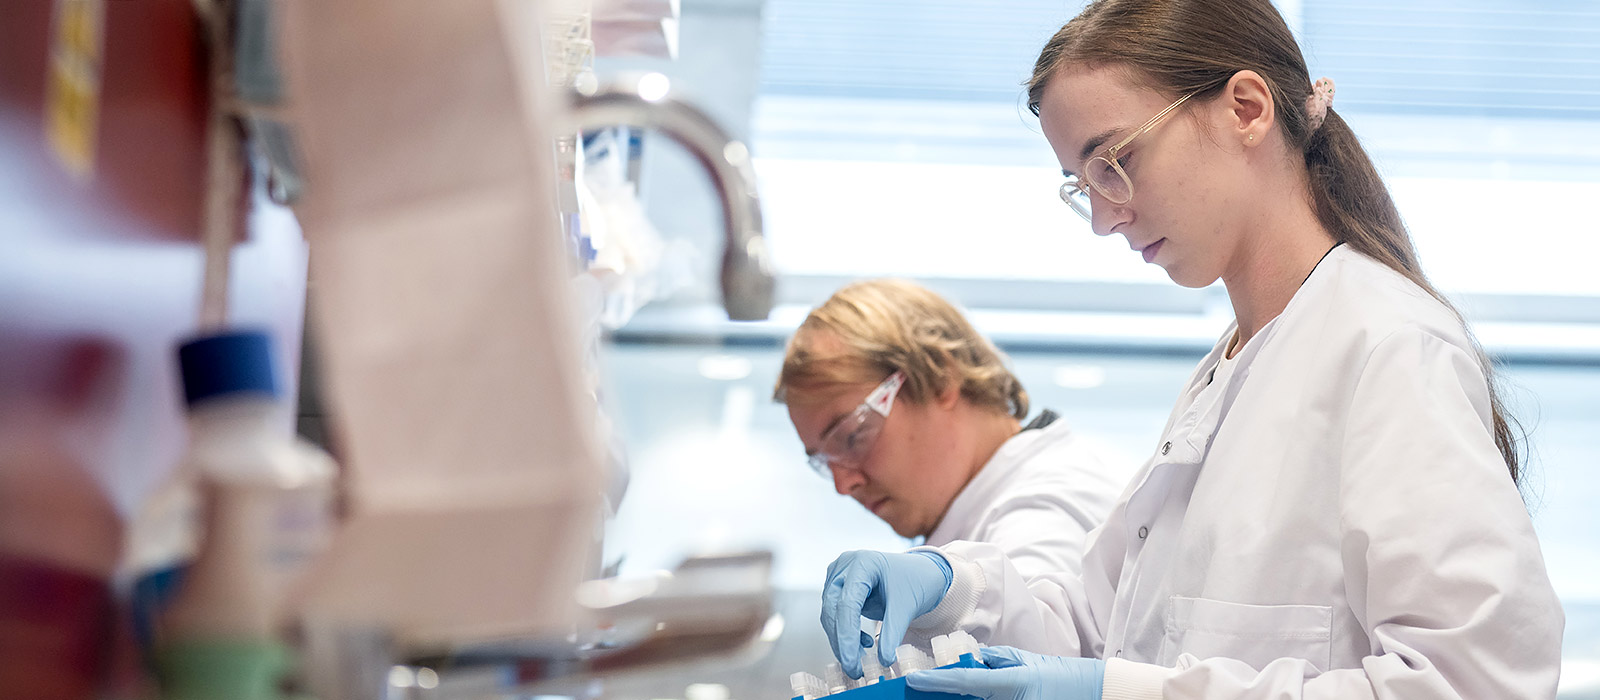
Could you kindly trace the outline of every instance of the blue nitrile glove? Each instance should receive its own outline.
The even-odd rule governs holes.
[[[895,653],[912,621],[936,608],[953,581],[952,568],[943,557],[933,552],[892,553],[859,550],[844,553],[830,565],[822,596],[821,621],[834,654],[845,673],[854,679],[862,676],[861,649],[874,645],[872,639],[860,629],[862,616],[883,622],[877,649],[879,660],[885,667],[895,662]]]
[[[988,669],[966,668],[938,669],[914,672],[906,677],[908,686],[919,691],[969,695],[988,700],[1101,700],[1105,663],[1098,659],[1046,656],[1009,647],[981,647],[981,659]]]

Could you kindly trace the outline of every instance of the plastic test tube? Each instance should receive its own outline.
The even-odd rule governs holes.
[[[941,635],[931,638],[934,663],[936,667],[943,667],[955,663],[959,658],[959,654],[955,650],[955,646],[947,635]]]
[[[902,677],[913,672],[933,668],[933,659],[924,651],[910,644],[904,644],[897,648],[897,675]]]
[[[798,672],[791,675],[790,680],[794,696],[801,697],[805,700],[816,700],[829,694],[823,680],[808,672]]]
[[[825,673],[824,678],[830,694],[842,692],[850,687],[849,680],[838,663],[830,663],[825,669]]]
[[[958,630],[949,635],[952,643],[955,648],[955,655],[958,661],[960,656],[970,654],[976,659],[980,658],[980,645],[975,638],[965,631]]]
[[[861,685],[870,685],[878,682],[884,674],[884,670],[879,661],[876,649],[870,649],[864,650],[862,661],[863,676],[861,680]]]

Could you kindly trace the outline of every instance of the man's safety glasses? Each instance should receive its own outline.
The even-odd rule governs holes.
[[[892,407],[895,398],[904,381],[904,375],[897,370],[876,387],[859,406],[827,429],[820,438],[818,449],[807,457],[811,468],[825,478],[832,478],[831,466],[858,466],[870,452]]]

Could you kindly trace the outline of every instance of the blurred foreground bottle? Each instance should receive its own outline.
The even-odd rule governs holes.
[[[331,535],[335,465],[326,452],[284,431],[286,404],[274,376],[269,336],[255,332],[229,332],[191,340],[179,349],[185,392],[190,408],[191,443],[185,471],[198,486],[202,528],[196,554],[180,578],[177,594],[161,615],[157,631],[156,656],[161,696],[169,700],[264,700],[277,697],[291,658],[285,639],[298,584]]]

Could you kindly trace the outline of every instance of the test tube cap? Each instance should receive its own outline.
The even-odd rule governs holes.
[[[277,399],[280,389],[275,377],[270,335],[262,331],[234,330],[192,338],[177,349],[186,402],[191,405],[217,396],[253,393]]]

